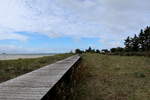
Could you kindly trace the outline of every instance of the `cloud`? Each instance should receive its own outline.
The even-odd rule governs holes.
[[[0,32],[1,37],[0,40],[9,39],[26,40],[28,37],[21,34],[16,34],[15,32],[25,31],[31,33],[35,33],[45,35],[51,37],[59,37],[68,36],[74,38],[81,38],[85,37],[92,38],[99,38],[104,41],[111,42],[112,37],[114,41],[120,41],[127,36],[138,32],[140,28],[142,28],[150,24],[150,1],[148,0],[119,0],[3,0],[0,4],[0,28],[2,32]]]
[[[26,41],[27,39],[27,37],[25,36],[21,36],[23,35],[13,33],[13,34],[8,33],[2,34],[4,33],[1,34],[0,32],[0,40],[15,40]]]
[[[15,40],[24,41],[28,40],[29,37],[27,36],[15,33],[12,32],[14,31],[7,30],[9,31],[4,30],[0,30],[0,40]]]
[[[17,54],[15,53],[61,53],[70,51],[67,49],[66,48],[64,52],[64,50],[62,51],[58,48],[45,48],[39,47],[41,48],[26,47],[22,46],[10,45],[0,45],[0,53],[11,53],[9,54],[13,53]]]
[[[20,52],[20,51],[22,48],[14,45],[0,45],[0,53],[8,53],[12,52],[17,53],[15,52]],[[23,49],[23,50],[24,50],[25,49]]]

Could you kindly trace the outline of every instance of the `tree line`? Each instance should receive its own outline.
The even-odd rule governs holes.
[[[147,55],[149,51],[150,53],[150,27],[148,26],[143,30],[142,28],[139,34],[137,36],[136,34],[132,37],[128,36],[124,41],[124,45],[126,46],[122,47],[118,47],[109,49],[111,50],[105,49],[100,50],[98,49],[92,49],[90,46],[88,49],[84,50],[77,49],[76,48],[75,53],[80,53],[78,54],[85,53],[96,53],[111,54],[127,55],[139,55],[137,54],[141,55],[145,54]]]
[[[135,55],[148,56],[146,55],[150,56],[150,27],[148,26],[143,30],[142,28],[139,34],[137,36],[136,34],[132,37],[128,36],[124,41],[125,48],[124,46],[124,48],[120,47],[115,48],[111,48],[110,51],[111,54],[128,55]]]
[[[77,49],[76,48],[75,53],[79,54],[86,53],[98,53],[102,52],[98,49],[92,49],[90,46],[89,48],[84,50]]]
[[[126,40],[125,38],[125,42],[124,45],[125,43],[125,48],[126,52],[133,52],[131,51],[135,52],[139,52],[138,51],[142,52],[146,51],[150,51],[150,27],[147,26],[145,30],[142,29],[139,34],[138,37],[135,33],[134,37],[130,37],[128,36]]]

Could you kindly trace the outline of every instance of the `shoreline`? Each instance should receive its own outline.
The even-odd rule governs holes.
[[[21,59],[32,58],[36,58],[48,56],[53,56],[57,54],[0,54],[0,60],[14,60]]]

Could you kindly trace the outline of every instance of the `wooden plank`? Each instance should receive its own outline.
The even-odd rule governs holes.
[[[43,96],[45,96],[50,89],[57,83],[70,68],[78,61],[80,57],[77,55],[73,56],[68,58],[49,65],[36,70],[18,77],[7,81],[0,84],[0,100],[41,100]]]

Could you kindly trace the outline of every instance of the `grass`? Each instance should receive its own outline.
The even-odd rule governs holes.
[[[77,86],[74,91],[75,91],[75,93],[73,99],[76,100],[150,100],[150,58],[146,57],[138,57],[134,56],[130,57],[124,56],[112,56],[96,54],[83,54],[82,57],[82,61],[80,66],[82,66],[82,73],[81,75],[82,79],[78,82]]]
[[[82,78],[76,83],[78,83],[75,89],[74,90],[74,95],[72,100],[150,100],[150,58],[146,57],[129,56],[117,56],[94,54],[87,53],[81,55],[82,58],[80,66],[80,72],[77,76]],[[59,55],[44,57],[28,59],[8,60],[0,61],[0,82],[7,81],[5,80],[11,79],[20,75],[34,70],[46,65],[53,63],[57,61],[68,57],[72,55],[73,54],[59,54]]]
[[[14,78],[18,76],[34,70],[44,66],[55,62],[59,60],[61,60],[68,57],[72,55],[73,54],[59,54],[52,56],[48,56],[37,58],[25,59],[9,60],[0,60],[0,83],[10,79]]]

